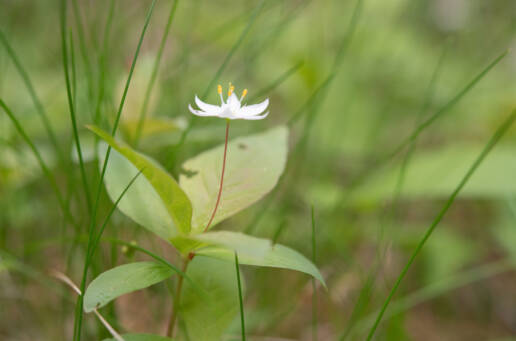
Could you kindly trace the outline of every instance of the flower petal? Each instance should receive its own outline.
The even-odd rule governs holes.
[[[266,113],[262,115],[248,116],[239,116],[238,118],[249,120],[259,120],[263,119],[268,116],[269,112],[266,112]]]
[[[200,109],[205,112],[210,113],[219,113],[221,108],[218,106],[206,103],[200,100],[196,94],[195,98],[195,102]]]
[[[242,107],[239,112],[239,115],[247,117],[257,115],[263,112],[267,108],[269,103],[269,99],[267,99],[262,102],[258,104],[251,105]]]
[[[215,113],[209,113],[199,110],[194,109],[189,103],[188,107],[192,114],[199,116],[219,116]]]
[[[227,104],[231,110],[231,111],[236,112],[240,109],[241,105],[240,101],[233,91],[233,93],[229,97],[227,101]]]

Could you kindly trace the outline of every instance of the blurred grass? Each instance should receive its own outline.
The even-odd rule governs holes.
[[[220,226],[278,240],[310,256],[317,240],[317,260],[330,288],[313,295],[312,283],[305,276],[280,270],[247,269],[242,272],[248,283],[244,303],[248,341],[269,337],[297,340],[363,339],[373,317],[427,227],[481,147],[516,105],[516,58],[512,50],[501,60],[494,59],[516,44],[515,3],[510,0],[339,1],[335,0],[157,1],[130,85],[127,81],[136,44],[151,1],[69,1],[64,36],[70,70],[69,94],[63,78],[58,1],[40,2],[8,1],[0,12],[0,202],[0,264],[0,340],[69,340],[73,324],[73,305],[55,295],[47,295],[48,285],[15,269],[12,259],[41,274],[57,268],[79,283],[88,253],[85,235],[96,220],[88,213],[86,189],[95,196],[100,175],[95,156],[95,139],[83,127],[93,122],[110,130],[120,124],[119,137],[124,137],[177,173],[182,161],[223,140],[223,123],[213,119],[193,121],[186,108],[197,92],[208,101],[217,100],[214,84],[232,81],[238,89],[249,88],[250,103],[270,96],[272,112],[266,121],[236,122],[232,127],[235,137],[291,121],[292,133],[289,169],[272,195]],[[516,245],[513,172],[516,131],[512,129],[479,169],[442,222],[442,228],[431,237],[407,277],[376,335],[378,340],[462,340],[509,339],[515,335],[516,275],[512,262]],[[177,255],[115,210],[98,245],[85,281],[113,266],[145,255],[131,253],[131,242],[174,265]],[[138,293],[107,307],[105,317],[122,331],[159,333],[167,314],[169,292],[163,286],[146,290],[144,305]],[[142,127],[167,121],[167,129],[142,134],[134,142],[130,125],[142,118]],[[107,336],[94,318],[86,317],[83,340]],[[113,205],[100,190],[96,217],[107,217]],[[309,205],[313,204],[317,212],[317,230],[311,230]],[[240,335],[240,320],[236,320],[228,336]],[[313,307],[317,307],[317,335],[313,335]],[[405,154],[394,155],[403,145]]]

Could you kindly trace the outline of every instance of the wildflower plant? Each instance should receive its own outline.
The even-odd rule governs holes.
[[[107,192],[113,201],[118,203],[118,209],[138,224],[173,246],[181,254],[182,266],[171,266],[162,262],[149,261],[125,264],[106,271],[92,281],[85,292],[84,301],[84,311],[89,312],[102,307],[123,294],[147,287],[174,276],[178,277],[173,300],[173,305],[166,336],[173,337],[178,317],[184,322],[185,332],[193,340],[219,340],[238,313],[238,303],[239,295],[235,278],[235,258],[242,265],[291,269],[309,274],[325,285],[320,272],[305,256],[283,245],[234,231],[210,231],[218,224],[258,201],[275,187],[284,170],[288,152],[288,128],[284,125],[256,134],[229,140],[230,121],[234,119],[257,120],[267,117],[268,98],[259,104],[249,105],[243,103],[247,90],[238,98],[234,91],[234,87],[230,82],[227,99],[223,99],[222,86],[217,86],[221,102],[219,106],[206,103],[195,96],[195,102],[199,109],[187,106],[194,115],[220,117],[226,120],[225,142],[184,162],[182,167],[185,171],[177,180],[155,161],[95,126],[89,126],[90,130],[105,142],[98,146],[99,164],[103,166],[106,147],[110,146],[112,151],[104,181]],[[127,184],[131,181],[135,182],[127,190]],[[123,190],[126,195],[118,199]]]

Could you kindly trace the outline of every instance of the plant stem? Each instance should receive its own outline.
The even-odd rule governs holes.
[[[223,162],[219,189],[215,206],[209,221],[204,230],[205,233],[209,228],[214,218],[219,206],[222,192],[225,169],[226,164],[229,134],[230,120],[227,118],[226,123],[225,143],[224,147]],[[167,337],[173,337],[174,330],[176,322],[178,309],[179,307],[182,288],[184,276],[182,274],[178,280],[178,284],[175,293],[171,315],[167,329]],[[185,274],[189,263],[195,256],[195,252],[190,252],[188,256],[183,265],[182,273]]]
[[[182,288],[184,277],[185,276],[181,275],[179,277],[175,295],[174,297],[172,310],[170,320],[167,329],[167,337],[173,337],[174,330],[175,324],[177,318],[177,314],[179,307]],[[187,258],[184,262],[182,269],[182,273],[185,274],[187,270],[188,265],[195,255],[194,253],[190,253]]]
[[[226,126],[225,142],[223,160],[222,170],[221,174],[220,185],[219,189],[215,206],[210,219],[204,230],[205,233],[208,229],[209,229],[217,211],[219,206],[223,187],[223,183],[225,171],[227,153],[228,143],[229,133],[230,121],[228,118]]]
[[[238,256],[236,252],[235,253],[235,263],[237,280],[239,297],[240,316],[241,318],[241,327],[242,341],[246,341],[245,323],[244,310],[243,303],[242,288],[240,276],[239,265]]]

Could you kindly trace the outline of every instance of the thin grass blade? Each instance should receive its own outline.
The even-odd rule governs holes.
[[[484,148],[449,198],[420,241],[396,281],[384,303],[367,337],[367,341],[371,340],[389,304],[393,296],[396,292],[398,288],[415,259],[433,232],[455,200],[457,196],[476,170],[493,148],[513,124],[516,119],[516,108],[505,121],[500,126],[488,142]]]

